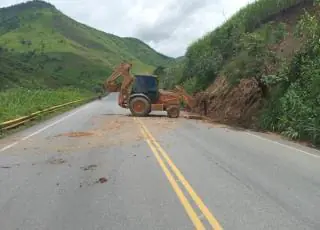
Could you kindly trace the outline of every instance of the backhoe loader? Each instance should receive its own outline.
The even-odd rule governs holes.
[[[182,99],[190,109],[195,106],[195,100],[180,86],[176,86],[174,90],[168,90],[158,89],[159,83],[158,77],[154,75],[138,74],[133,76],[130,72],[132,65],[131,63],[121,63],[106,80],[104,83],[104,90],[110,92],[120,92],[118,99],[118,105],[123,108],[129,108],[133,116],[146,116],[153,111],[166,111],[169,118],[178,118],[180,114],[180,103]],[[116,81],[121,75],[123,78],[122,83],[117,83]]]

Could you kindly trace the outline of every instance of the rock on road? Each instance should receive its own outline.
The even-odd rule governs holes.
[[[113,229],[233,229],[241,230],[276,229],[320,229],[320,156],[318,151],[281,140],[271,136],[238,130],[202,121],[180,119],[170,119],[160,114],[144,118],[134,118],[128,115],[130,111],[119,108],[116,101],[117,94],[111,94],[100,101],[95,101],[20,132],[0,140],[0,230],[22,229],[26,230],[43,229],[48,230],[66,229],[70,230]]]

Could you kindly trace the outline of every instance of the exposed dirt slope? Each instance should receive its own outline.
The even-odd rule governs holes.
[[[200,93],[196,96],[199,106],[193,111],[205,115],[217,121],[231,123],[246,125],[252,124],[253,116],[259,109],[262,104],[262,92],[258,85],[256,81],[252,79],[242,79],[238,86],[234,87],[230,87],[225,77],[218,77],[213,85],[208,88],[205,92]]]
[[[238,85],[234,86],[230,86],[225,76],[219,76],[212,85],[208,87],[206,91],[196,94],[198,105],[193,111],[201,114],[206,115],[214,120],[225,123],[241,125],[247,127],[254,128],[256,123],[255,121],[257,113],[263,106],[264,95],[256,80],[254,79],[242,79]],[[294,36],[294,27],[306,9],[310,14],[316,10],[310,2],[307,2],[287,10],[278,15],[275,15],[271,20],[275,23],[279,23],[281,22],[286,24],[287,35],[280,43],[270,48],[277,53],[277,55],[287,59],[290,59],[293,55],[301,46],[301,41],[298,41]],[[274,66],[270,69],[276,70],[278,66]]]

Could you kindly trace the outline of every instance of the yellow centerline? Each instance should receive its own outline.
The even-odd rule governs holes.
[[[180,181],[192,198],[205,217],[206,217],[213,229],[217,230],[221,230],[223,229],[219,223],[206,206],[185,178],[179,169],[178,169],[165,151],[155,139],[147,128],[139,119],[134,119],[138,121],[141,126],[141,132],[142,130],[144,136],[146,136],[146,139],[152,151],[156,150],[159,157],[158,151],[160,153],[167,162],[176,176],[177,176]],[[163,160],[160,157],[161,161]]]
[[[142,134],[145,138],[147,142],[154,154],[158,162],[168,179],[173,188],[185,209],[189,217],[192,221],[196,229],[203,230],[205,229],[202,223],[193,209],[191,205],[179,187],[177,183],[170,172],[161,158],[157,149],[153,146],[144,130],[142,128],[141,130]]]

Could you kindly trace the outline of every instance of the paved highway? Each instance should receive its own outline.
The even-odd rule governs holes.
[[[113,229],[233,229],[241,230],[276,229],[320,229],[320,156],[318,151],[283,141],[275,137],[245,131],[241,131],[215,124],[181,118],[177,119],[169,119],[158,114],[147,118],[135,118],[128,116],[129,112],[118,107],[116,101],[117,94],[112,94],[100,101],[95,101],[6,138],[0,141],[0,230],[22,229],[27,230],[42,229],[49,230],[66,229],[70,230]]]

